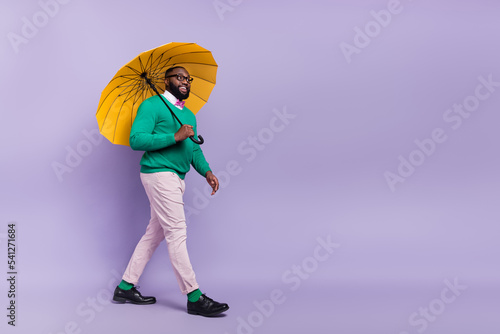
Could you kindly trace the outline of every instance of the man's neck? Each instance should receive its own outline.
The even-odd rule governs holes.
[[[170,91],[166,90],[165,91],[163,94],[163,95],[171,104],[175,105],[178,109],[182,110],[183,108],[177,105],[176,104],[177,100],[181,101],[175,97]]]
[[[173,93],[168,90],[165,90],[164,94],[167,95],[169,95],[173,100],[174,98],[176,102],[178,100],[180,101],[183,99],[180,99],[173,95]]]

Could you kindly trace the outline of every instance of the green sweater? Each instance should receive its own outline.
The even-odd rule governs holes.
[[[137,114],[132,126],[130,134],[130,145],[133,150],[146,151],[140,161],[142,173],[150,173],[166,171],[174,172],[183,180],[185,175],[190,169],[190,163],[200,175],[204,176],[210,168],[199,145],[195,143],[189,138],[178,143],[175,140],[174,135],[181,126],[156,94],[142,102],[138,109]],[[195,133],[197,139],[196,119],[194,114],[186,107],[180,110],[169,102],[163,95],[161,99],[165,100],[182,123],[192,125]]]

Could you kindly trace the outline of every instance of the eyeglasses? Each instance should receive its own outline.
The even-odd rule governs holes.
[[[178,81],[183,82],[185,79],[188,83],[192,83],[194,79],[195,78],[189,77],[187,77],[180,74],[173,74],[175,75],[166,76],[169,77],[176,77]]]

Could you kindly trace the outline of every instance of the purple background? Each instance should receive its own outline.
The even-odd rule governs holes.
[[[343,42],[354,45],[355,27],[362,29],[375,18],[369,12],[387,10],[388,1],[220,1],[230,8],[219,16],[212,1],[70,1],[52,8],[44,23],[39,1],[0,1],[2,29],[1,106],[3,123],[0,140],[2,150],[0,206],[2,275],[6,275],[6,223],[17,222],[18,295],[16,328],[6,325],[7,281],[2,278],[2,332],[15,333],[280,333],[406,334],[410,333],[497,334],[500,301],[498,255],[500,179],[498,149],[500,112],[499,86],[455,130],[443,117],[447,110],[473,96],[481,76],[500,83],[500,4],[494,0],[463,1],[402,0],[390,22],[373,33],[370,43],[347,61],[340,47]],[[199,210],[188,219],[188,250],[203,292],[231,306],[225,317],[210,319],[188,315],[169,262],[165,243],[159,246],[140,281],[141,293],[158,297],[158,304],[146,306],[108,304],[110,296],[149,220],[149,205],[139,178],[139,152],[101,140],[90,142],[83,133],[97,130],[95,115],[101,92],[119,68],[141,52],[172,41],[195,42],[211,51],[219,65],[217,84],[206,106],[198,114],[198,128],[207,141],[202,147],[212,168],[225,184],[213,198],[200,200],[206,181],[193,170],[186,179],[185,204]],[[400,155],[407,159],[437,127],[447,136],[414,172],[391,191],[383,173],[397,173]],[[328,238],[341,245],[323,261],[313,260],[318,238]],[[9,39],[12,33],[22,36],[23,25],[39,17],[42,26],[15,49]],[[88,152],[59,180],[53,164],[67,164],[68,149]],[[293,117],[269,138],[271,119],[284,110]],[[249,136],[260,136],[267,144],[248,162]],[[256,307],[277,289],[283,293],[282,304],[266,302],[267,312]],[[444,294],[454,302],[442,302],[446,282],[458,281],[462,291]],[[237,175],[224,174],[230,161],[236,161],[241,169]],[[295,265],[306,266],[310,272],[301,277],[288,271]],[[429,321],[413,312],[431,311]]]

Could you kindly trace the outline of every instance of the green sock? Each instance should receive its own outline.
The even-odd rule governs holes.
[[[190,302],[194,302],[198,301],[198,300],[202,294],[202,292],[198,289],[195,290],[187,294],[189,303]]]
[[[125,290],[130,290],[133,286],[134,288],[134,285],[127,282],[123,280],[122,280],[118,286],[120,289]]]

